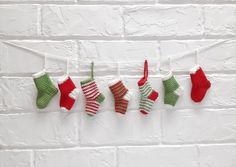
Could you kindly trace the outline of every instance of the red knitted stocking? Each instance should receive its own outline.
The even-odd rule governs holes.
[[[198,64],[197,66],[193,67],[190,71],[190,75],[192,84],[191,97],[194,102],[201,102],[205,96],[208,89],[211,87],[211,83],[210,82],[206,77],[202,69]]]

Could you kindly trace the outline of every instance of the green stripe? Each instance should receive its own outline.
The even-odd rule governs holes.
[[[151,93],[153,90],[149,84],[148,83],[147,81],[143,87],[140,87],[140,91],[143,96],[148,97]]]

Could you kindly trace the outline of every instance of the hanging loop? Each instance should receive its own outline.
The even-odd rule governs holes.
[[[199,50],[197,50],[199,49],[195,50],[195,65],[198,65],[199,62],[198,61]]]
[[[148,62],[149,61],[145,60],[144,65],[144,78],[147,79],[148,77]]]
[[[93,80],[94,76],[94,62],[92,60],[91,65],[91,77]]]
[[[44,57],[44,65],[43,70],[46,69],[47,63],[47,54],[45,52]]]
[[[67,57],[66,62],[66,74],[69,75],[69,57]]]
[[[120,66],[118,60],[117,62],[117,75],[119,79],[120,77]]]
[[[172,70],[171,65],[171,59],[172,58],[168,57],[168,67],[170,72]]]

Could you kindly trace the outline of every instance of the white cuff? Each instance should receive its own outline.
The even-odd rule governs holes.
[[[183,87],[179,86],[174,92],[179,96],[181,96],[183,93],[183,89],[184,91]]]
[[[57,81],[58,84],[61,84],[65,82],[69,77],[70,76],[67,75],[60,77]]]
[[[115,79],[111,81],[108,83],[108,85],[109,87],[114,85],[120,81],[122,80],[119,79]]]
[[[194,66],[194,67],[190,69],[190,74],[193,74],[197,72],[198,69],[199,71],[200,67],[201,66],[198,65]]]
[[[171,71],[170,71],[165,75],[163,75],[162,80],[165,81],[171,78],[173,75]]]
[[[69,95],[69,97],[74,98],[72,99],[77,99],[78,96],[80,92],[79,89],[75,88]]]
[[[60,107],[61,111],[65,112],[70,111],[64,107]]]
[[[165,109],[168,111],[170,111],[174,109],[174,106],[173,106],[169,104],[165,104]]]
[[[45,69],[41,71],[32,75],[33,78],[38,78],[46,74],[46,70]]]
[[[128,101],[130,101],[133,95],[134,94],[130,91],[128,91],[123,98]]]

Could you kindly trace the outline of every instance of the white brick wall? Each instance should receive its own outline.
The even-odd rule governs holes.
[[[50,54],[60,57],[69,57],[73,59],[69,64],[68,69],[78,87],[80,81],[88,76],[89,66],[87,62],[91,60],[95,60],[95,76],[100,89],[106,95],[106,101],[102,105],[99,114],[94,117],[89,117],[84,111],[84,98],[81,92],[78,100],[70,113],[64,113],[60,111],[58,106],[59,94],[54,98],[45,110],[39,111],[35,106],[36,90],[31,75],[45,68],[50,72],[54,81],[66,71],[67,67],[65,62],[47,57],[46,59],[26,50],[17,48],[0,43],[0,167],[96,167],[141,167],[145,166],[154,167],[236,167],[236,44],[236,39],[227,42],[199,53],[198,62],[205,70],[208,77],[211,81],[212,87],[201,104],[194,104],[190,98],[191,83],[189,78],[188,71],[195,63],[194,55],[189,55],[184,58],[175,59],[181,54],[212,44],[220,40],[229,39],[236,36],[236,0],[0,0],[0,40],[13,43],[45,54]],[[159,98],[150,115],[144,116],[138,112],[138,93],[137,80],[142,76],[143,59],[149,59],[150,82],[159,93]],[[169,111],[163,103],[163,88],[160,76],[160,67],[168,69],[167,58],[171,57],[171,66],[179,82],[184,88],[184,95],[173,110]],[[116,76],[116,61],[121,61],[120,70],[123,80],[127,86],[134,94],[126,115],[122,116],[114,112],[112,95],[107,86],[108,82]]]

